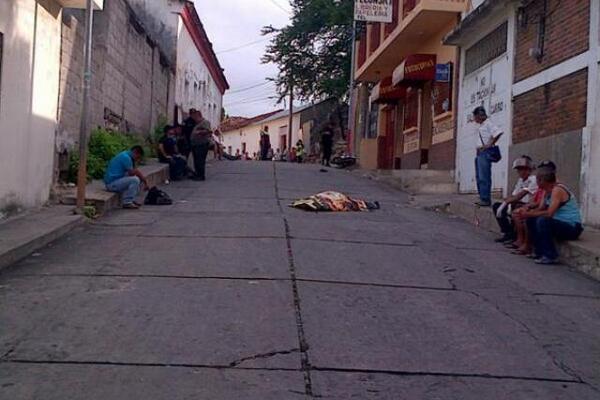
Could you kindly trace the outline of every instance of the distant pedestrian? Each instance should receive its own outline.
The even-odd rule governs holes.
[[[273,160],[274,156],[273,148],[271,147],[270,147],[267,153],[267,160]]]
[[[191,137],[193,130],[196,125],[196,122],[193,116],[196,112],[195,108],[190,108],[189,111],[188,116],[183,122],[182,131],[177,143],[178,148],[181,154],[188,158],[191,152]]]
[[[332,123],[328,122],[322,130],[321,133],[321,137],[322,159],[321,164],[330,167],[330,160],[332,155],[333,145],[334,131],[334,127]]]
[[[260,139],[260,159],[263,160],[267,160],[268,158],[268,152],[271,147],[269,131],[269,127],[265,126],[261,132]]]
[[[488,118],[487,113],[484,107],[478,107],[473,111],[474,120],[479,126],[477,130],[478,136],[478,140],[477,155],[475,161],[477,185],[480,199],[476,204],[482,207],[491,207],[492,176],[492,164],[499,161],[500,154],[496,144],[503,135],[503,131],[492,123]]]
[[[212,131],[209,121],[205,119],[200,111],[196,111],[192,116],[196,124],[191,135],[191,143],[194,162],[195,176],[191,179],[200,181],[204,181],[206,178],[205,170],[206,166],[206,160],[211,143]]]
[[[303,163],[305,155],[305,149],[303,141],[300,138],[296,144],[296,161],[299,163]]]

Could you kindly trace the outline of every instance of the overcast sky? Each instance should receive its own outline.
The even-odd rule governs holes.
[[[290,15],[290,7],[287,0],[195,0],[196,7],[231,87],[224,99],[224,106],[228,115],[253,116],[281,108],[283,104],[275,106],[275,100],[266,98],[276,96],[273,83],[265,83],[265,78],[277,76],[277,66],[262,64],[260,60],[265,51],[268,42],[260,33],[262,26],[269,25],[280,27],[287,25]]]

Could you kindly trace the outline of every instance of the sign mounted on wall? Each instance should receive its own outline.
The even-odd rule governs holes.
[[[359,21],[374,22],[391,23],[393,20],[393,0],[355,0],[355,20]]]
[[[451,78],[452,70],[452,66],[451,62],[446,64],[437,64],[436,67],[436,75],[435,80],[438,82],[443,82],[445,83],[450,82]]]

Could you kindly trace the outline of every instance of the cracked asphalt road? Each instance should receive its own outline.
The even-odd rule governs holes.
[[[492,244],[492,237],[457,219],[411,207],[408,196],[344,171],[320,172],[317,166],[244,162],[212,164],[207,183],[181,182],[165,188],[177,200],[173,206],[131,212],[119,211],[76,231],[0,275],[0,399],[84,399],[88,400],[151,399],[420,399],[459,400],[478,399],[600,399],[600,284],[562,266],[537,266]],[[347,214],[312,214],[288,208],[289,200],[330,188],[381,202],[382,211]]]

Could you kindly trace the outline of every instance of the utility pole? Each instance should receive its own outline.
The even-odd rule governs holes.
[[[357,22],[353,15],[353,18],[351,52],[351,63],[350,80],[349,89],[348,130],[348,135],[347,140],[350,154],[357,155],[356,147],[358,142],[356,137],[355,120],[356,122],[354,107],[355,107],[354,88],[356,61],[356,36]]]
[[[80,127],[79,150],[79,162],[77,186],[77,212],[82,214],[85,206],[86,189],[87,181],[87,164],[88,140],[90,128],[90,122],[89,109],[90,99],[92,51],[93,12],[93,5],[92,0],[87,0],[86,7],[86,27],[84,56],[85,62],[83,80],[83,100]]]
[[[293,113],[294,115],[293,106],[294,97],[293,92],[294,88],[293,79],[293,78],[290,78],[290,82],[289,86],[290,90],[289,97],[289,112],[288,135],[288,151],[291,150],[292,146],[293,122]]]

